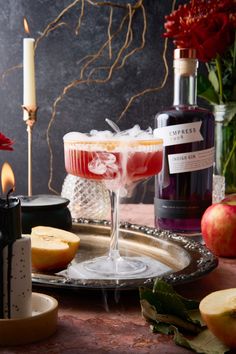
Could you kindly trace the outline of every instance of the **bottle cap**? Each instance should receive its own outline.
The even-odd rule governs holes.
[[[174,68],[178,74],[183,75],[192,75],[196,74],[196,72],[198,65],[198,61],[196,57],[196,51],[195,49],[187,48],[178,48],[174,50]]]
[[[191,48],[178,48],[174,50],[174,59],[196,59],[196,50]]]

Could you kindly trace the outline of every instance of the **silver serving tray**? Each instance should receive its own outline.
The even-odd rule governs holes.
[[[181,284],[196,280],[210,272],[218,266],[218,259],[204,246],[200,243],[189,238],[185,237],[165,231],[160,231],[154,228],[127,223],[121,223],[120,228],[120,243],[121,255],[125,249],[125,254],[132,255],[144,255],[152,258],[170,267],[171,271],[158,276],[173,284]],[[80,279],[74,280],[60,275],[47,273],[32,273],[32,279],[33,285],[42,287],[76,289],[134,289],[143,286],[151,287],[156,277],[152,277],[135,279],[116,279],[112,280],[106,279]],[[93,257],[106,254],[109,247],[110,222],[106,221],[99,221],[84,219],[80,219],[73,223],[73,232],[79,235],[81,240],[78,252],[73,262],[77,263]]]

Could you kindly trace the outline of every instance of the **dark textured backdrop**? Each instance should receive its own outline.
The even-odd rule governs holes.
[[[99,84],[95,83],[78,85],[67,93],[57,106],[56,114],[49,131],[49,136],[53,155],[51,187],[59,192],[66,174],[64,166],[63,145],[62,137],[66,133],[73,130],[85,132],[95,128],[100,129],[107,129],[104,119],[108,117],[116,121],[132,96],[148,88],[157,87],[162,83],[165,73],[162,56],[164,47],[163,30],[164,15],[171,11],[172,0],[143,0],[147,19],[147,29],[145,47],[128,58],[124,66],[120,70],[115,70],[111,78],[107,83]],[[79,1],[60,21],[61,25],[40,41],[36,51],[36,70],[37,100],[39,108],[37,123],[33,131],[33,193],[51,193],[48,184],[50,176],[50,157],[46,134],[52,115],[52,105],[68,83],[78,78],[84,61],[80,61],[83,57],[96,53],[101,45],[106,41],[110,7],[106,6],[95,7],[85,1],[84,15],[79,35],[75,35],[75,29],[81,10],[81,1]],[[23,74],[22,67],[14,68],[22,63],[22,44],[24,36],[23,17],[27,18],[31,31],[31,36],[38,39],[48,24],[56,18],[61,11],[73,1],[69,0],[12,0],[6,1],[0,0],[1,5],[0,22],[0,73],[4,74],[0,82],[0,103],[1,109],[0,130],[15,141],[14,153],[0,151],[0,162],[8,160],[15,171],[17,194],[27,194],[27,138],[26,127],[23,121],[21,108],[23,92],[22,88]],[[172,42],[168,43],[167,57],[170,73],[167,83],[161,91],[149,93],[136,99],[119,122],[120,128],[128,128],[138,123],[143,129],[153,125],[155,113],[172,102]],[[111,65],[124,41],[126,32],[122,31],[113,44],[113,58],[109,60],[107,48],[103,53],[101,58],[87,69],[87,74],[95,67]],[[140,45],[143,25],[142,13],[139,9],[135,14],[133,24],[133,42],[130,49]],[[116,31],[127,9],[114,8],[113,15],[112,32]],[[145,201],[153,201],[153,180],[141,191],[135,198],[136,202],[143,201],[143,191],[147,189]],[[113,4],[133,4],[138,1],[113,0]],[[95,77],[104,78],[107,70],[94,72]],[[176,1],[177,5],[185,1]]]

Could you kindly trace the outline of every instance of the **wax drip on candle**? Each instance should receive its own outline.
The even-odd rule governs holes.
[[[0,270],[0,318],[12,318],[11,308],[12,310],[12,289],[11,285],[12,277],[12,270],[13,248],[15,241],[21,236],[20,215],[20,201],[15,198],[10,198],[10,194],[14,191],[15,187],[15,180],[13,172],[10,165],[8,163],[4,163],[2,169],[1,177],[2,187],[3,192],[6,196],[6,198],[0,200]],[[4,279],[4,273],[6,278]]]
[[[0,308],[1,318],[4,318],[4,296],[3,283],[4,285],[3,276],[4,265],[3,262],[3,252],[4,248],[8,246],[8,257],[9,263],[7,269],[7,317],[11,319],[11,276],[12,268],[11,270],[12,252],[12,246],[13,242],[10,242],[8,245],[5,235],[2,235],[2,231],[0,236],[3,236],[2,244],[1,251],[1,281],[2,285],[1,290],[1,304]],[[6,195],[7,208],[11,207],[10,206],[9,198],[14,189],[14,187],[10,187],[9,191],[7,193],[6,192],[6,189],[9,184],[12,180],[12,175],[11,170],[12,171],[10,166],[8,163],[4,163],[2,169],[1,180],[3,193],[7,194]],[[13,184],[14,182],[14,174],[13,176]]]
[[[8,257],[9,263],[8,261],[7,278],[7,305],[8,318],[11,318],[11,285],[12,267],[12,253],[13,245],[14,241],[8,245]],[[10,207],[10,203],[9,199],[10,195],[14,190],[15,189],[14,186],[7,192],[6,197],[7,205],[8,209]]]
[[[12,188],[7,192],[6,197],[8,208],[9,206],[9,200],[10,194],[14,191],[14,187]]]

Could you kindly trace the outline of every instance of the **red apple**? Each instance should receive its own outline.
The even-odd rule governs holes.
[[[236,257],[236,194],[232,194],[223,200],[219,203],[214,204],[207,208],[202,218],[201,223],[201,227],[202,235],[206,245],[215,255],[225,257]]]

